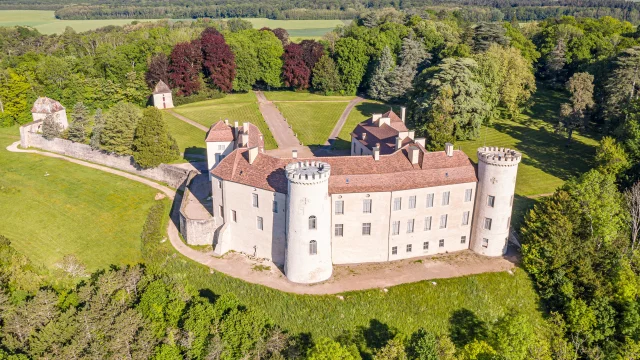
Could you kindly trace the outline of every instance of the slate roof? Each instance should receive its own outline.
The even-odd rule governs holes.
[[[162,94],[171,93],[171,90],[166,83],[164,83],[161,79],[157,84],[154,89],[153,94]]]
[[[31,111],[33,113],[38,113],[51,114],[65,109],[65,107],[61,105],[58,101],[51,99],[47,97],[40,97],[35,101]]]
[[[391,110],[381,115],[384,118],[389,117],[391,123],[380,126],[370,118],[359,124],[356,127],[352,133],[360,143],[371,150],[378,144],[380,144],[380,154],[392,154],[395,150],[396,137],[398,137],[399,132],[407,132],[409,131],[405,124],[400,117]],[[411,139],[405,138],[403,141],[403,146],[411,142]],[[367,134],[364,140],[361,138],[363,133]]]
[[[329,179],[329,194],[346,193],[381,192],[415,189],[462,183],[477,182],[476,167],[462,151],[456,150],[450,158],[444,151],[436,152],[428,152],[419,144],[408,145],[392,154],[380,156],[380,160],[376,161],[372,156],[321,157],[309,159],[282,159],[259,153],[253,164],[249,164],[247,149],[237,149],[219,163],[211,172],[217,178],[271,191],[286,194],[288,185],[284,168],[288,163],[305,160],[328,162],[331,166],[331,175]],[[411,164],[407,153],[412,145],[419,149],[418,164]]]

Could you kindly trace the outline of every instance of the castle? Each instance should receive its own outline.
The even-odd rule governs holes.
[[[211,126],[206,138],[215,225],[214,251],[218,256],[233,250],[269,260],[283,267],[289,281],[299,283],[313,283],[326,280],[331,276],[333,264],[346,264],[389,261],[469,249],[486,256],[501,256],[506,252],[518,165],[522,154],[510,149],[490,147],[479,148],[477,166],[461,151],[447,143],[444,151],[429,152],[425,148],[425,139],[414,139],[414,133],[406,128],[403,107],[400,118],[391,111],[385,114],[377,114],[358,125],[351,135],[351,156],[322,157],[299,159],[295,150],[287,160],[265,154],[263,137],[256,126],[245,122],[242,126],[221,121]]]

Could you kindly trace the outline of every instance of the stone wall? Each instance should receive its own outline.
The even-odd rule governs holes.
[[[21,144],[23,148],[33,147],[98,164],[121,170],[164,183],[174,188],[178,188],[185,183],[188,175],[188,171],[174,166],[164,164],[152,169],[142,169],[137,166],[131,156],[119,156],[92,149],[89,145],[77,143],[67,140],[56,138],[51,140],[47,140],[40,134],[36,132],[40,127],[42,121],[36,121],[25,125],[20,128]]]
[[[213,245],[214,233],[216,229],[216,222],[214,216],[207,219],[194,219],[189,217],[185,209],[189,201],[189,197],[193,195],[190,190],[190,186],[193,179],[198,173],[194,171],[191,171],[187,178],[181,203],[180,204],[179,218],[180,232],[187,244],[192,245]]]

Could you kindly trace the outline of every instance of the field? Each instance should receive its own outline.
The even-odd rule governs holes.
[[[149,208],[154,202],[156,191],[146,186],[121,177],[56,159],[30,154],[11,153],[5,150],[6,146],[19,139],[17,127],[0,128],[0,223],[0,234],[10,238],[14,247],[27,256],[36,264],[51,267],[66,255],[74,254],[91,270],[107,267],[111,264],[133,264],[141,260],[140,233]]]
[[[167,112],[163,110],[163,116],[168,126],[170,132],[177,142],[181,153],[183,153],[185,158],[189,157],[191,155],[206,155],[205,132],[199,130],[191,125],[184,122],[176,118]]]
[[[340,101],[342,102],[276,102],[278,108],[290,125],[302,143],[307,146],[324,145],[341,115],[349,102]]]
[[[219,99],[205,101],[179,106],[174,109],[175,112],[201,124],[208,127],[220,120],[228,119],[231,124],[238,120],[240,126],[244,122],[250,122],[258,127],[264,136],[265,146],[266,150],[277,148],[277,145],[270,131],[259,110],[256,97],[252,91],[245,94],[230,94],[223,98]],[[194,128],[193,131],[199,133],[200,131]],[[204,139],[203,139],[200,146],[204,146]]]
[[[0,10],[0,26],[16,26],[18,25],[34,27],[43,34],[49,34],[62,33],[68,25],[77,32],[81,32],[91,30],[110,25],[116,25],[120,26],[129,24],[133,21],[157,21],[157,19],[119,19],[97,20],[61,20],[54,18],[54,11],[26,10]],[[344,25],[350,21],[334,20],[272,20],[264,18],[249,18],[245,20],[252,22],[254,28],[259,29],[263,27],[277,28],[280,27],[288,30],[291,38],[296,41],[309,38],[318,38],[331,31],[337,26]]]

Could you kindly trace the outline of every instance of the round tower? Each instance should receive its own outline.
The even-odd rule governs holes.
[[[476,197],[470,248],[477,253],[488,256],[500,256],[506,253],[509,233],[517,171],[521,158],[521,153],[508,148],[482,147],[477,150],[478,160],[478,187],[476,193]]]
[[[331,235],[331,202],[328,192],[328,187],[330,172],[330,165],[323,162],[307,161],[288,164],[286,168],[288,183],[287,243],[285,253],[285,274],[290,281],[298,283],[313,283],[323,281],[329,278],[332,274]]]

